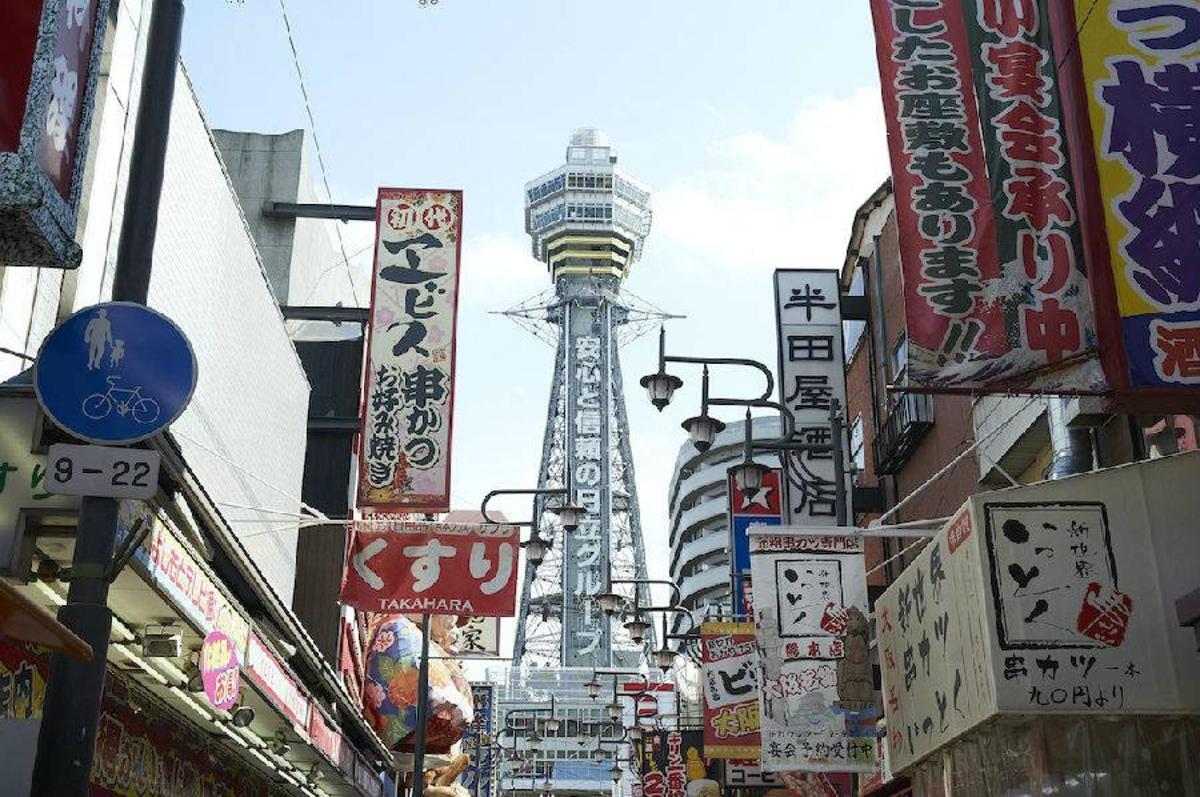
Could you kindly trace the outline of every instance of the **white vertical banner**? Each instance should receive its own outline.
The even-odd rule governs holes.
[[[760,671],[761,764],[764,771],[872,772],[876,762],[876,712],[872,700],[862,709],[861,696],[872,694],[870,667],[863,667],[869,643],[867,590],[861,536],[795,528],[752,526],[750,530],[751,567],[755,593],[755,625]],[[842,667],[847,657],[856,667]],[[866,683],[853,682],[844,672]],[[855,620],[852,607],[862,614]]]
[[[815,446],[832,446],[834,431],[829,415],[835,399],[844,412],[846,407],[845,363],[840,302],[839,273],[833,270],[797,269],[775,271],[775,291],[779,362],[778,373],[780,400],[796,418],[795,440]],[[833,450],[795,452],[786,457],[789,497],[786,520],[790,526],[836,526],[837,483]],[[849,446],[843,429],[841,434],[842,468],[846,498],[846,523],[854,518],[851,498]]]
[[[462,222],[462,191],[380,188],[377,203],[377,233],[364,393],[362,436],[357,506],[406,512],[444,512],[449,510],[456,321]]]

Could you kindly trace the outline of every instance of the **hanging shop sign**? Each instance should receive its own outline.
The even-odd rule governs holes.
[[[873,684],[868,652],[869,640],[867,590],[861,536],[833,535],[790,528],[774,529],[753,527],[750,532],[752,568],[756,594],[755,620],[761,702],[762,746],[761,763],[769,771],[866,772],[874,769],[876,754]]]
[[[119,503],[116,535],[118,545],[126,539],[139,518],[152,526],[147,541],[135,550],[133,562],[144,573],[147,580],[161,590],[180,612],[205,635],[218,629],[228,636],[240,661],[245,661],[250,630],[248,621],[189,550],[161,520],[157,514],[147,511],[146,504],[140,501],[126,500]]]
[[[719,781],[709,777],[709,763],[705,757],[702,732],[698,730],[669,730],[646,734],[641,745],[640,767],[642,794],[646,797],[719,797],[721,792]]]
[[[908,383],[929,388],[968,387],[979,390],[1013,387],[1101,389],[1106,385],[1095,355],[1097,343],[1081,249],[1068,157],[1063,137],[1055,52],[1051,45],[1046,0],[1018,3],[929,1],[917,8],[904,0],[871,0],[895,194],[905,295]]]
[[[74,239],[97,84],[109,6],[108,0],[6,0],[0,9],[0,28],[5,34],[5,47],[0,59],[0,261],[7,265],[73,269],[79,265],[82,251]]]
[[[472,797],[492,797],[494,790],[494,771],[492,735],[495,730],[496,705],[495,700],[495,685],[471,683],[471,691],[474,710],[473,719],[463,736],[461,750],[470,756],[470,762],[459,780]]]
[[[748,618],[753,618],[753,609],[750,570],[750,551],[748,529],[751,524],[782,525],[786,501],[782,494],[782,470],[774,469],[764,475],[762,486],[753,498],[748,498],[738,485],[731,469],[727,477],[727,488],[729,497],[729,525],[731,537],[731,576],[733,580],[734,598],[733,604],[737,612]]]
[[[273,705],[292,721],[294,730],[306,739],[310,729],[310,714],[312,710],[307,695],[281,662],[266,646],[256,634],[252,634],[249,639],[245,670],[245,675]],[[336,755],[331,758],[336,761]]]
[[[370,522],[350,523],[351,539],[341,594],[342,602],[366,611],[486,616],[513,616],[515,612],[518,546],[518,527],[508,526],[375,520]]]
[[[449,510],[456,323],[462,226],[462,191],[381,188],[377,200],[377,234],[361,440],[358,506],[401,512],[441,513]]]
[[[1200,508],[1200,497],[1192,487],[1200,476],[1200,453],[1190,453],[1045,483],[976,495],[931,541],[875,604],[891,767],[897,773],[997,714],[1185,714],[1200,711],[1200,694],[1186,676],[1195,668],[1195,637],[1163,609],[1194,585],[1200,554],[1190,540]]]
[[[760,746],[759,689],[759,669],[755,645],[754,624],[750,622],[710,622],[701,624],[702,680],[704,715],[704,749],[709,757],[727,759],[758,759]]]
[[[500,617],[466,617],[461,619],[455,631],[455,653],[460,656],[474,658],[495,658],[500,656]]]
[[[348,746],[334,724],[326,718],[323,711],[314,704],[309,704],[308,736],[314,748],[320,751],[328,762],[341,769],[346,770],[346,764],[349,763],[349,772],[353,771],[353,757],[347,758],[349,751]]]
[[[1107,240],[1099,247],[1107,257],[1115,291],[1117,340],[1124,340],[1124,371],[1117,378],[1137,389],[1194,388],[1200,384],[1200,275],[1196,267],[1197,204],[1200,176],[1192,120],[1196,115],[1195,76],[1200,66],[1200,6],[1193,0],[1158,3],[1106,3],[1094,9],[1084,0],[1075,0],[1075,17],[1088,20],[1077,28],[1077,50],[1085,83],[1083,92],[1095,155],[1094,166]]]
[[[795,417],[794,439],[813,446],[813,450],[785,455],[788,501],[786,516],[790,525],[821,526],[836,525],[839,491],[845,503],[847,518],[853,518],[850,484],[850,454],[843,430],[830,419],[835,401],[843,414],[847,406],[839,279],[837,270],[776,270],[774,278],[779,365],[780,400]],[[843,485],[837,483],[838,466],[835,462],[835,448],[841,452],[840,470]]]
[[[206,635],[203,641],[200,653],[199,667],[205,695],[212,706],[222,710],[230,710],[240,699],[240,672],[238,655],[233,642],[224,632],[217,630]]]

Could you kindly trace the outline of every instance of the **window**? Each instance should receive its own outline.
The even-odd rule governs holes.
[[[863,420],[861,414],[856,416],[851,426],[850,433],[851,458],[856,472],[862,472],[865,468],[865,450],[864,441]]]
[[[843,325],[844,331],[844,354],[847,362],[850,361],[864,334],[867,325],[865,321],[844,321]],[[864,277],[861,263],[855,265],[848,296],[864,296]]]
[[[893,347],[889,361],[889,377],[893,385],[905,385],[907,381],[908,342],[906,334],[902,333]]]

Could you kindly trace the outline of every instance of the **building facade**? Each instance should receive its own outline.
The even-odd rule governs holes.
[[[680,446],[669,487],[669,513],[670,576],[680,593],[680,604],[689,611],[697,622],[704,618],[721,616],[728,617],[734,613],[731,594],[731,580],[728,469],[744,459],[745,420],[731,423],[715,437],[708,451],[700,452],[689,441]],[[753,422],[755,438],[774,439],[781,435],[779,418],[762,416]],[[771,467],[779,468],[779,457],[771,453],[759,453],[754,460]],[[674,633],[687,632],[683,615],[676,613],[671,619]]]
[[[151,501],[122,501],[117,520],[118,545],[143,529],[144,540],[131,540],[130,559],[112,580],[108,603],[115,617],[92,773],[93,786],[118,792],[165,793],[224,791],[260,795],[383,795],[392,755],[372,731],[336,669],[292,610],[311,389],[280,305],[284,283],[289,293],[329,255],[329,244],[298,234],[269,275],[226,163],[181,64],[177,73],[148,304],[176,321],[191,341],[200,376],[189,407],[168,431],[149,441],[164,459],[157,494]],[[73,272],[4,262],[0,278],[0,379],[0,416],[9,490],[1,489],[0,576],[23,597],[53,611],[65,602],[79,501],[44,490],[47,445],[68,439],[39,413],[25,371],[47,333],[66,315],[111,298],[152,2],[113,3],[102,23],[104,49],[76,234],[83,260]],[[6,774],[5,794],[27,794],[48,671],[46,652],[1,639],[0,680],[22,696],[0,716],[0,767]],[[204,639],[217,630],[229,637],[242,669],[237,705],[218,709],[205,695],[197,664]]]

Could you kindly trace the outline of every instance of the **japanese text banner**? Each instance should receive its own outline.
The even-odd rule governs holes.
[[[1097,6],[1089,0],[1075,0],[1076,16],[1089,22],[1078,26],[1078,51],[1082,64],[1108,248],[1130,382],[1133,386],[1186,388],[1200,385],[1200,185],[1200,149],[1197,145],[1197,119],[1200,113],[1200,2],[1193,0],[1153,3],[1109,1]]]
[[[456,320],[461,241],[461,191],[380,188],[377,203],[377,234],[367,366],[365,377],[361,458],[357,506],[387,509],[411,512],[445,512],[449,507]]]
[[[790,528],[751,527],[750,535],[759,667],[762,768],[769,771],[872,772],[876,758],[876,715],[869,659],[868,603],[861,537]]]
[[[509,526],[371,520],[350,523],[351,539],[341,593],[342,603],[371,612],[489,616],[513,616],[515,611],[518,547],[518,528]]]
[[[757,759],[760,747],[758,684],[758,663],[754,640],[754,624],[747,622],[735,623],[710,621],[701,624],[702,680],[704,715],[704,750],[707,757],[727,759]]]
[[[1060,122],[1053,55],[1041,0],[1007,3],[937,0],[871,0],[895,194],[907,322],[909,383],[929,388],[970,387],[977,389],[1013,387],[1101,389],[1105,381],[1095,355],[1097,345]]]

